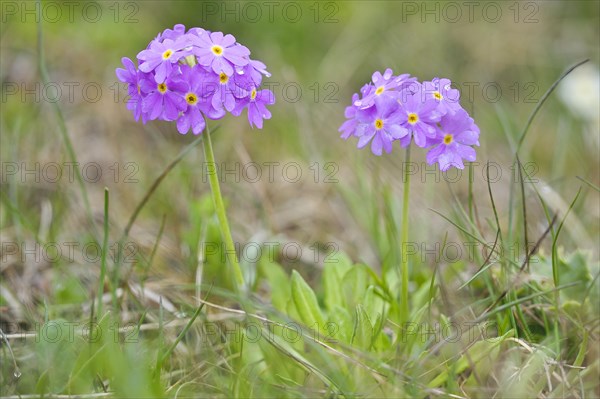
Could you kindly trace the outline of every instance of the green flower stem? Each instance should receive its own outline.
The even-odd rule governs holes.
[[[408,321],[409,308],[408,303],[408,286],[409,282],[408,275],[408,258],[405,252],[406,245],[408,242],[408,231],[409,223],[408,219],[409,201],[410,179],[409,167],[410,159],[410,144],[406,150],[403,185],[403,199],[402,218],[401,235],[402,239],[401,252],[401,301],[400,316],[402,322]]]
[[[244,280],[241,268],[237,256],[231,234],[221,193],[210,135],[210,131],[207,123],[205,133],[204,131],[203,145],[205,157],[213,201],[220,227],[222,239],[225,244],[226,255],[233,269],[236,284],[235,285],[238,292],[244,288]]]

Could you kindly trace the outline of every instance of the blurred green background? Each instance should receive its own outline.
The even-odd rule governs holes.
[[[383,181],[398,189],[403,152],[399,148],[380,159],[354,148],[356,143],[340,141],[337,131],[351,96],[377,71],[390,67],[397,73],[410,73],[423,81],[438,76],[449,77],[462,92],[462,104],[472,114],[482,131],[474,184],[485,212],[487,196],[483,164],[496,161],[503,174],[493,186],[500,197],[509,191],[515,141],[542,95],[566,68],[588,57],[591,61],[574,74],[565,99],[555,92],[538,115],[520,154],[523,163],[532,162],[531,170],[559,209],[567,204],[582,183],[576,175],[598,184],[598,129],[597,98],[599,10],[598,1],[540,2],[477,2],[471,3],[368,1],[326,2],[197,2],[175,1],[109,2],[42,2],[43,44],[51,81],[61,87],[60,102],[79,163],[100,162],[103,174],[98,182],[87,181],[93,210],[101,215],[104,185],[110,188],[114,199],[111,212],[120,225],[157,175],[193,137],[179,135],[172,124],[152,122],[145,126],[134,121],[124,105],[126,91],[118,84],[114,71],[123,56],[134,58],[157,33],[178,23],[231,33],[252,51],[252,57],[267,63],[277,101],[262,131],[249,129],[245,117],[229,117],[212,124],[221,126],[215,138],[218,162],[265,162],[299,162],[304,176],[298,183],[288,183],[279,177],[273,184],[264,177],[256,184],[230,177],[223,184],[231,205],[235,236],[244,242],[259,228],[268,228],[273,234],[286,233],[304,242],[333,239],[356,256],[365,234],[339,204],[338,188],[354,192],[360,180]],[[2,161],[51,162],[68,161],[49,99],[56,97],[52,87],[38,86],[35,10],[34,2],[3,2],[2,8]],[[157,230],[163,213],[168,214],[167,230],[176,235],[178,223],[187,223],[187,204],[209,189],[199,176],[201,152],[195,152],[166,180],[140,218],[138,227]],[[49,197],[57,212],[78,209],[78,200],[66,207],[52,198],[78,196],[77,184],[61,178],[59,184],[32,182],[25,176],[25,185],[11,186],[12,176],[2,181],[2,188],[17,194],[19,203],[39,214],[40,202]],[[438,177],[418,178],[412,196],[415,218],[434,218],[428,208],[447,210],[448,185]],[[575,232],[578,242],[591,245],[598,231],[598,198],[594,195],[579,202]],[[340,183],[323,183],[327,161],[336,163],[335,177]],[[128,162],[136,163],[135,183],[123,183]],[[444,226],[437,218],[429,228],[415,234],[426,237]],[[413,158],[422,173],[425,151],[414,151]],[[465,192],[466,171],[454,187],[459,196]],[[318,162],[321,173],[315,184],[312,163]],[[117,161],[121,176],[108,168]]]
[[[263,131],[249,129],[245,116],[217,121],[220,131],[215,136],[217,160],[232,168],[253,161],[261,165],[263,176],[256,184],[246,179],[224,178],[224,190],[230,202],[236,240],[246,241],[260,230],[286,235],[305,243],[334,241],[354,256],[374,260],[367,238],[340,198],[340,192],[356,192],[357,184],[388,183],[399,193],[403,153],[399,148],[382,159],[339,139],[338,129],[352,94],[370,79],[372,72],[390,67],[397,73],[409,73],[423,80],[445,75],[462,91],[462,103],[482,129],[474,182],[483,216],[488,208],[484,163],[494,161],[502,173],[492,187],[501,200],[510,193],[514,145],[529,115],[546,90],[566,68],[588,57],[590,61],[561,84],[569,90],[555,92],[538,115],[520,154],[522,163],[529,163],[537,185],[557,210],[564,211],[581,183],[578,175],[598,185],[598,69],[599,2],[476,2],[471,4],[436,2],[353,1],[343,2],[226,2],[146,1],[132,2],[2,2],[2,160],[9,163],[68,162],[51,103],[57,97],[80,164],[100,163],[102,175],[97,182],[87,179],[86,185],[95,216],[102,215],[103,187],[111,189],[113,222],[120,227],[158,174],[194,136],[180,136],[171,123],[136,123],[124,105],[126,91],[114,76],[122,56],[133,58],[157,33],[178,23],[231,33],[252,51],[252,57],[267,63],[277,101]],[[136,225],[140,234],[155,235],[163,213],[167,215],[166,234],[172,238],[175,253],[184,226],[189,227],[188,205],[209,189],[202,172],[202,157],[198,148],[164,181]],[[65,217],[73,227],[52,222],[49,236],[76,235],[88,231],[76,182],[63,178],[54,183],[22,174],[24,167],[15,175],[6,175],[1,186],[35,221],[42,203],[48,198],[56,217]],[[440,240],[447,226],[427,208],[448,211],[451,189],[462,199],[467,185],[466,170],[450,190],[442,177],[423,174],[425,151],[414,151],[413,158],[419,167],[411,197],[414,218],[432,221],[414,229],[415,238]],[[600,211],[596,193],[579,202],[570,229],[571,237],[584,248],[594,249]],[[50,79],[61,91],[39,84],[35,7],[41,7],[44,49]],[[280,176],[288,162],[298,162],[303,174],[298,184],[288,182]],[[274,183],[267,180],[265,162],[279,162]],[[500,200],[500,214],[506,216],[509,207]],[[330,172],[338,183],[324,182]]]
[[[355,140],[341,141],[338,131],[353,93],[370,80],[373,72],[392,68],[396,74],[408,73],[422,80],[447,76],[462,92],[462,103],[482,130],[472,184],[479,231],[491,242],[495,237],[484,164],[491,162],[497,173],[491,185],[503,230],[510,230],[514,244],[522,245],[521,224],[508,225],[509,213],[519,213],[520,199],[510,205],[509,194],[521,192],[515,177],[514,152],[525,123],[547,89],[569,67],[585,59],[590,60],[564,80],[540,110],[518,155],[533,179],[525,184],[530,242],[537,240],[548,226],[538,195],[562,218],[580,186],[582,193],[563,228],[560,243],[571,251],[581,247],[598,260],[600,197],[583,180],[600,186],[599,80],[600,1],[401,2],[401,1],[287,1],[249,2],[221,1],[59,2],[2,1],[1,5],[0,74],[2,82],[0,156],[2,163],[0,241],[32,247],[36,243],[101,241],[105,186],[110,190],[110,243],[117,243],[131,213],[160,173],[195,136],[178,134],[174,124],[164,122],[136,123],[125,106],[126,90],[114,75],[122,57],[134,58],[158,33],[179,23],[232,34],[266,65],[272,76],[263,81],[272,85],[277,101],[262,130],[250,129],[245,115],[211,122],[217,162],[236,173],[221,176],[235,242],[295,242],[305,249],[301,261],[278,260],[288,268],[297,269],[318,287],[323,256],[314,260],[315,248],[344,250],[353,259],[379,270],[393,242],[386,241],[401,204],[404,151],[397,145],[392,153],[377,158],[367,149],[357,150]],[[133,226],[128,238],[136,244],[136,262],[122,269],[123,280],[142,281],[178,306],[186,307],[198,278],[198,241],[204,237],[219,239],[212,212],[200,146],[188,153],[159,186]],[[0,322],[22,324],[24,331],[48,316],[87,318],[89,308],[71,308],[88,301],[98,282],[99,263],[77,258],[32,261],[2,248]],[[424,165],[425,151],[417,148],[411,153],[415,168],[411,194],[411,239],[431,247],[445,238],[456,239],[456,229],[435,213],[459,215],[458,204],[467,205],[468,170],[443,176]],[[65,166],[70,160],[54,103],[59,106],[85,182],[92,220],[88,217],[83,192]],[[40,38],[51,85],[42,85],[38,68]],[[250,161],[261,166],[262,176],[255,183],[241,172]],[[64,175],[55,181],[44,175],[46,165],[61,164]],[[427,258],[414,270],[437,270]],[[479,265],[470,262],[465,273],[470,276]],[[289,181],[298,168],[303,175],[296,182]],[[549,243],[545,241],[541,251],[548,253]],[[37,18],[44,32],[39,37]],[[153,248],[162,231],[155,255]]]

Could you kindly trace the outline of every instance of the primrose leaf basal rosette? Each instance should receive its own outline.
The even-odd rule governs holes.
[[[479,146],[479,138],[480,130],[468,113],[462,108],[459,102],[460,92],[452,87],[450,79],[436,78],[430,81],[421,82],[407,74],[395,76],[390,68],[383,73],[375,72],[372,76],[372,82],[363,86],[358,94],[353,94],[352,103],[345,111],[346,120],[338,130],[342,133],[341,138],[346,139],[352,136],[358,138],[358,148],[362,148],[370,143],[372,152],[376,155],[382,155],[383,151],[388,153],[392,151],[394,141],[399,141],[401,147],[408,147],[413,141],[416,146],[429,149],[426,160],[430,164],[439,163],[440,169],[445,171],[452,167],[464,169],[463,160],[472,162],[477,158],[473,145]]]
[[[148,47],[137,55],[138,68],[130,58],[122,57],[123,68],[116,69],[116,74],[120,81],[128,84],[129,99],[126,107],[133,113],[136,122],[141,118],[143,123],[152,120],[176,121],[178,132],[185,134],[191,130],[195,134],[200,134],[205,129],[205,117],[215,120],[224,117],[228,112],[238,117],[246,109],[250,127],[263,128],[263,119],[271,119],[271,113],[266,107],[276,102],[272,91],[260,88],[263,76],[270,76],[262,62],[250,59],[250,49],[236,42],[234,36],[220,32],[212,32],[199,28],[191,28],[186,32],[185,26],[180,24],[171,29],[165,30],[149,43]]]

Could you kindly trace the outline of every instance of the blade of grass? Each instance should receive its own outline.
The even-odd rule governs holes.
[[[331,378],[294,349],[285,340],[281,340],[277,335],[270,336],[265,333],[267,342],[285,356],[289,357],[299,365],[316,376],[325,384],[329,387],[336,389],[336,397],[338,393],[342,397],[346,396],[340,386]]]
[[[103,226],[104,230],[101,258],[101,265],[97,293],[97,313],[98,317],[102,317],[102,310],[103,305],[102,300],[104,288],[104,282],[106,274],[107,265],[106,264],[106,260],[108,249],[108,235],[109,227],[108,229],[109,213],[109,190],[105,186],[104,195],[104,222]],[[113,296],[113,304],[116,310],[116,305],[117,301],[116,296],[115,289],[111,289]]]
[[[579,176],[577,176],[575,177],[588,185],[595,190],[599,192],[600,192],[600,187],[599,187],[592,183],[588,180]]]
[[[349,356],[340,350],[329,345],[325,342],[316,338],[314,333],[309,328],[301,329],[300,334],[309,341],[314,343],[326,349],[332,353],[343,358],[356,365],[372,373],[382,375],[383,374],[358,360],[357,357],[365,358],[372,362],[380,363],[382,362],[376,362],[376,358],[370,357],[370,353],[359,351],[350,346],[345,346],[340,341],[336,344],[342,349],[352,351],[354,356]],[[278,314],[283,319],[287,319],[288,323],[279,322],[275,320],[272,320],[261,314],[251,313],[241,309],[236,309],[230,308],[217,304],[201,300],[204,303],[209,307],[238,315],[241,317],[249,317],[253,319],[259,320],[266,325],[276,326],[280,328],[292,331],[297,331],[294,326],[298,324],[287,317],[285,314]],[[266,339],[274,334],[267,334]],[[246,304],[241,307],[251,307]],[[383,363],[378,365],[385,366]],[[214,289],[219,290],[218,287]]]
[[[518,142],[516,153],[518,153],[533,121],[535,117],[547,99],[554,90],[559,83],[569,74],[578,67],[584,64],[590,60],[586,59],[574,65],[564,72],[550,87],[544,94],[539,101],[530,116],[521,134],[520,138]]]
[[[535,245],[530,252],[526,255],[526,259],[523,262],[517,274],[510,285],[504,291],[493,303],[494,304],[490,305],[486,311],[496,306],[509,292],[511,288],[516,282],[520,275],[523,271],[531,256],[536,253],[540,246],[542,242],[551,230],[552,227],[555,222],[556,218],[554,218],[551,222],[548,227],[538,240]]]
[[[140,202],[138,203],[125,228],[121,240],[125,239],[128,237],[130,230],[141,211],[160,184],[169,173],[192,149],[202,141],[202,135],[201,135],[185,147],[177,156],[163,171],[157,178],[150,187]],[[218,130],[220,126],[218,126],[213,129],[212,133]]]
[[[487,270],[494,263],[488,263],[491,257],[494,252],[497,245],[500,233],[500,229],[498,229],[495,240],[493,246],[488,255],[486,259],[476,273],[458,288],[458,290],[460,290],[471,283],[474,280],[481,274]]]
[[[539,292],[522,297],[514,301],[507,303],[485,312],[473,321],[473,323],[479,323],[483,321],[487,318],[497,313],[505,310],[534,298],[552,293],[557,292],[563,289],[582,284],[578,281],[558,286],[549,290]]]
[[[466,235],[476,240],[480,244],[484,246],[488,247],[488,245],[483,239],[478,237],[471,233],[461,226],[454,222],[449,218],[438,211],[430,208],[428,209],[437,214],[443,218],[450,223],[459,230]],[[509,257],[505,257],[502,253],[498,253],[499,259],[504,259],[515,266],[520,266],[516,262]]]
[[[468,166],[469,173],[468,188],[468,203],[469,217],[472,223],[474,224],[474,219],[473,198],[473,182],[474,178],[473,165],[471,161]]]
[[[141,284],[143,290],[145,280],[148,272],[151,268],[160,242],[163,234],[166,221],[166,214],[164,214],[161,223],[157,236],[156,240],[154,244],[147,264],[144,270],[144,274],[142,277]]]
[[[524,267],[529,271],[529,261],[531,254],[527,253],[528,249],[528,245],[527,212],[525,190],[523,175],[522,170],[522,165],[517,154],[517,164],[519,175],[519,180],[521,191],[522,209],[523,215],[524,247],[526,256],[522,267],[519,273],[522,272]],[[514,320],[520,324],[525,334],[525,338],[529,341],[531,340],[531,332],[521,308],[517,307],[516,310],[516,318],[513,312],[511,312],[511,320]],[[509,300],[516,300],[518,296],[517,296],[516,292],[508,292]],[[518,336],[518,329],[514,327],[515,335]],[[538,241],[538,245],[545,236],[544,234],[541,240]]]
[[[525,190],[523,175],[522,170],[522,164],[517,154],[517,167],[518,167],[521,192],[522,207],[523,217],[523,225],[524,243],[525,251],[527,251],[529,242],[528,240],[527,217],[527,212]],[[526,257],[526,267],[529,271],[529,257]]]
[[[530,185],[534,190],[542,206],[546,219],[551,226],[550,231],[550,235],[554,241],[555,234],[554,229],[555,229],[554,225],[557,215],[551,216],[551,211],[537,188],[536,184]],[[557,326],[556,321],[554,324],[554,328],[550,326],[550,321],[547,316],[546,312],[542,312],[542,317],[543,321],[546,331],[556,330]],[[523,168],[522,170],[529,179],[530,177],[526,169]],[[555,341],[559,338],[555,336]]]
[[[429,286],[429,290],[428,311],[429,317],[431,317],[433,301],[436,295],[436,288],[435,284],[437,271],[438,273],[439,264],[436,262],[434,266],[434,269],[432,273],[431,280]],[[446,232],[444,236],[443,242],[440,248],[440,260],[442,257],[442,252],[445,248],[447,243],[448,233]]]
[[[511,133],[513,131],[514,127],[511,122],[514,122],[508,117],[506,109],[505,111],[500,101],[495,104],[496,115],[500,124],[502,127],[502,132],[504,136],[508,142],[512,152],[514,152],[516,148],[515,136]]]
[[[155,371],[160,370],[165,361],[170,357],[175,348],[181,341],[185,336],[200,313],[206,304],[202,301],[192,316],[181,332],[176,339],[167,350],[160,358]],[[210,287],[206,294],[205,299],[206,300],[210,294],[211,290]]]
[[[559,279],[557,245],[557,241],[565,221],[571,210],[575,204],[582,190],[580,187],[576,195],[570,205],[566,213],[558,227],[552,243],[552,264],[553,278],[555,286],[559,286]]]
[[[160,184],[165,178],[186,155],[197,145],[202,141],[202,134],[183,149],[172,162],[169,163],[163,171],[156,179],[150,187],[131,215],[118,243],[116,260],[115,265],[115,282],[116,286],[120,286],[119,281],[118,272],[121,266],[124,257],[122,253],[125,241],[126,240],[133,225],[139,214],[149,200]],[[219,129],[219,125],[213,129],[213,133]]]
[[[600,276],[600,272],[598,272],[593,279],[586,290],[582,302],[583,302],[586,300],[594,286],[594,285],[599,278]]]
[[[158,339],[157,337],[158,344],[158,348],[156,356],[156,363],[155,368],[153,372],[154,376],[159,376],[162,369],[162,364],[161,362],[162,358],[161,353],[165,345],[164,324],[164,310],[162,302],[162,295],[159,300],[158,326]]]
[[[583,339],[579,350],[575,360],[573,364],[574,367],[578,367],[582,366],[585,356],[587,349],[589,334],[586,330],[584,330]]]
[[[470,228],[472,232],[477,232],[483,237],[480,226],[475,224],[475,220],[468,215],[454,191],[451,186],[449,182],[448,182],[447,186],[452,196],[453,200],[454,208],[457,212],[455,212],[457,220],[462,216],[462,220],[466,222]],[[492,279],[488,275],[484,275],[484,281],[490,295],[495,296],[495,288]],[[496,247],[496,242],[492,247],[488,259],[489,259],[494,252]],[[488,247],[488,243],[482,241],[479,242],[482,243],[484,247]],[[488,261],[481,261],[481,264],[484,265]],[[476,257],[478,260],[480,257],[478,251]],[[464,228],[460,231],[466,232],[466,228]],[[458,227],[458,222],[454,225]]]

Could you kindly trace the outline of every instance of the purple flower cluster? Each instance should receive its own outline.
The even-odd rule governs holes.
[[[137,55],[138,67],[127,57],[122,58],[123,68],[115,69],[118,79],[128,84],[129,99],[127,106],[137,121],[141,118],[144,124],[150,120],[176,121],[178,131],[184,135],[191,129],[195,135],[201,133],[205,127],[205,117],[212,119],[221,119],[228,111],[238,117],[246,108],[249,122],[252,127],[262,128],[264,119],[271,119],[271,113],[265,106],[275,104],[274,94],[269,90],[260,89],[263,76],[270,76],[262,62],[250,59],[250,50],[236,41],[233,35],[216,32],[210,32],[201,28],[193,28],[186,31],[185,26],[179,24],[172,29],[167,29],[150,42],[147,48]]]
[[[432,164],[438,162],[441,170],[446,171],[451,167],[464,168],[463,160],[474,161],[476,157],[473,145],[479,146],[479,129],[467,112],[460,105],[459,100],[460,92],[452,88],[450,80],[437,78],[422,83],[406,74],[395,77],[391,69],[387,69],[383,75],[376,71],[372,76],[372,82],[362,87],[359,94],[353,94],[352,105],[346,108],[345,113],[346,120],[339,129],[343,140],[353,136],[358,138],[358,148],[362,148],[371,142],[371,151],[376,155],[382,155],[382,151],[391,152],[393,142],[398,140],[402,147],[407,147],[413,141],[419,147],[430,149],[427,155],[427,163]]]

